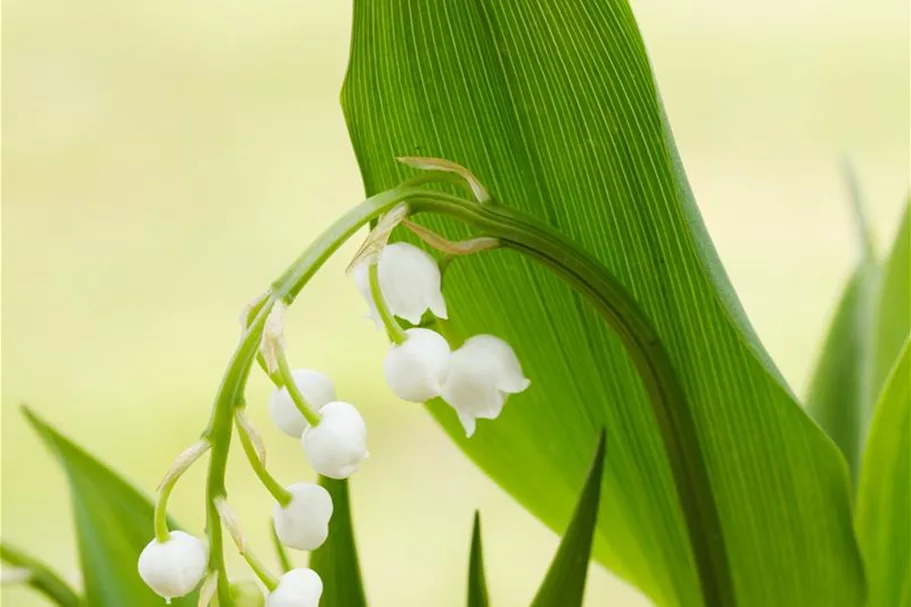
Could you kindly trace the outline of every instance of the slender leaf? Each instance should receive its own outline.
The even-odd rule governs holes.
[[[861,211],[857,212],[862,245],[862,256],[843,292],[814,372],[807,400],[808,411],[839,447],[847,460],[855,483],[859,472],[861,455],[879,392],[905,338],[909,333],[911,294],[911,227],[907,210],[887,260],[882,266],[876,262],[866,226]],[[855,200],[855,208],[859,209],[859,201]]]
[[[597,522],[601,489],[604,475],[605,435],[602,430],[592,461],[591,466],[574,512],[561,541],[556,554],[534,599],[531,607],[574,607],[582,605],[585,585],[591,552],[592,542]]]
[[[341,100],[367,191],[373,195],[416,173],[394,161],[398,155],[447,158],[471,169],[498,203],[521,209],[558,228],[594,256],[627,287],[655,325],[680,379],[698,433],[699,458],[706,463],[723,529],[723,539],[739,605],[853,606],[863,601],[864,580],[852,524],[847,470],[835,446],[805,413],[750,328],[704,228],[681,167],[638,30],[627,0],[437,0],[355,0],[351,60]],[[605,427],[612,441],[594,549],[595,557],[662,605],[698,605],[702,600],[680,504],[672,480],[668,455],[640,381],[617,339],[587,304],[546,271],[513,252],[497,251],[455,260],[447,269],[445,291],[454,329],[461,334],[492,333],[514,344],[532,385],[525,393],[512,397],[497,422],[483,422],[469,441],[451,411],[437,400],[428,406],[450,435],[487,473],[551,528],[558,530],[573,512],[575,480],[583,477],[588,462],[587,439]],[[420,216],[418,221],[449,239],[465,238],[468,231],[440,218]]]
[[[25,553],[21,550],[5,542],[0,542],[0,560],[7,564],[21,569],[26,572],[27,577],[24,582],[36,591],[44,595],[56,605],[63,607],[80,607],[84,604],[80,596],[70,587],[68,583],[41,561]]]
[[[877,313],[876,342],[873,376],[870,384],[871,396],[874,401],[880,392],[906,337],[911,331],[911,314],[908,309],[911,304],[911,198],[909,198],[900,227],[896,235],[889,255],[882,270],[882,284],[879,297],[879,309]]]
[[[911,607],[911,502],[911,347],[907,341],[885,385],[878,402],[865,452],[858,493],[857,532],[865,560],[869,587],[868,605],[872,607]]]
[[[864,214],[854,172],[847,168],[847,177],[854,209],[861,250],[860,259],[843,291],[814,371],[806,403],[808,411],[838,446],[844,455],[850,469],[852,481],[856,482],[859,469],[867,411],[872,408],[869,385],[875,344],[877,302],[880,269],[875,257],[874,248]]]
[[[480,522],[480,515],[476,510],[474,519],[471,546],[468,583],[468,607],[489,607],[489,601],[482,552]]]
[[[161,607],[163,599],[150,590],[140,579],[137,568],[139,554],[153,536],[153,506],[149,499],[125,481],[121,477],[49,425],[27,408],[23,408],[25,416],[50,450],[54,453],[65,472],[70,486],[85,593],[86,604],[92,607]],[[196,606],[196,592],[186,597],[172,600],[172,606]]]
[[[329,525],[329,535],[327,541],[310,555],[310,567],[321,575],[324,585],[324,592],[320,603],[321,607],[366,607],[367,602],[360,571],[352,523],[348,485],[348,480],[337,480],[320,476],[319,483],[328,490],[333,500],[334,510]]]

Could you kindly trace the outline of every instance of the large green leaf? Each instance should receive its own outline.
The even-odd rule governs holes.
[[[66,474],[70,486],[85,593],[86,604],[92,607],[160,607],[164,601],[142,582],[137,572],[137,563],[140,552],[153,537],[153,507],[150,500],[102,463],[53,428],[28,409],[24,408],[25,416],[44,442],[57,457]],[[186,597],[172,600],[172,605],[179,607],[196,606],[197,597],[195,592]]]
[[[594,533],[597,521],[604,467],[605,447],[605,437],[603,431],[599,438],[588,474],[572,517],[562,538],[556,554],[530,607],[578,607],[582,605]]]
[[[903,350],[890,375],[879,399],[865,451],[858,493],[857,531],[866,564],[869,587],[868,605],[872,607],[911,607],[911,348],[906,340]]]
[[[856,605],[862,600],[864,581],[851,522],[848,476],[836,447],[807,416],[750,329],[704,229],[681,168],[640,36],[626,0],[437,0],[356,0],[350,65],[341,99],[368,194],[376,193],[413,174],[395,162],[395,156],[441,156],[471,168],[502,204],[522,209],[560,229],[596,257],[629,289],[654,323],[682,382],[723,525],[723,537],[739,605]],[[533,386],[512,399],[497,422],[483,422],[469,441],[446,406],[431,402],[431,408],[454,439],[486,472],[550,527],[558,530],[570,514],[588,462],[587,447],[603,426],[612,440],[595,548],[595,557],[665,606],[701,604],[697,577],[664,446],[639,379],[615,336],[585,302],[551,275],[516,254],[499,251],[456,261],[446,273],[446,293],[455,329],[464,334],[490,332],[514,343]],[[465,232],[437,218],[420,218],[424,224],[453,238]]]
[[[321,575],[324,585],[324,592],[320,603],[321,607],[365,607],[367,603],[360,571],[352,523],[349,493],[347,480],[336,480],[321,476],[318,483],[328,490],[332,498],[334,509],[329,525],[329,535],[327,541],[319,548],[310,554],[309,566]]]
[[[842,293],[815,368],[806,402],[808,411],[839,447],[847,460],[853,482],[857,478],[868,410],[872,408],[869,384],[872,372],[876,338],[876,318],[880,268],[877,262],[871,236],[863,211],[855,175],[849,168],[847,174],[860,244],[860,258]]]

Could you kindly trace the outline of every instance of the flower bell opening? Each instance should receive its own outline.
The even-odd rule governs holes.
[[[171,531],[166,541],[155,539],[148,543],[140,555],[137,566],[140,577],[154,592],[168,601],[173,598],[185,596],[194,590],[204,577],[209,556],[206,544],[200,539],[181,531]]]
[[[291,501],[286,507],[276,503],[273,508],[273,522],[276,534],[283,545],[296,550],[314,550],[320,547],[328,537],[328,525],[333,513],[333,503],[328,491],[319,485],[308,483],[297,483],[286,488],[291,495]]]

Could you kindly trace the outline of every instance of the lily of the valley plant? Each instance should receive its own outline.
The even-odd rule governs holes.
[[[215,394],[207,426],[166,471],[152,502],[28,410],[28,419],[63,462],[73,490],[85,587],[84,598],[39,560],[3,543],[4,582],[30,585],[63,607],[149,607],[167,601],[185,607],[366,607],[352,527],[348,482],[363,467],[385,465],[369,455],[369,416],[338,397],[333,380],[304,360],[288,361],[285,326],[294,321],[293,305],[318,272],[349,238],[368,233],[348,267],[351,288],[364,295],[366,320],[388,335],[389,351],[376,363],[397,398],[426,408],[479,466],[546,524],[565,533],[531,607],[581,607],[590,556],[663,605],[722,607],[911,607],[911,462],[909,325],[911,241],[908,212],[886,262],[878,261],[855,194],[863,255],[842,296],[803,408],[750,328],[724,275],[693,202],[632,14],[625,0],[497,2],[367,0],[356,2],[352,60],[342,99],[369,197],[340,215],[241,315],[242,334]],[[277,568],[251,543],[230,503],[228,461],[235,440],[273,505],[260,517],[271,522]],[[266,412],[283,435],[300,442],[301,456],[319,480],[276,479],[267,465],[267,446],[251,420]],[[204,530],[182,530],[169,516],[169,496],[192,466],[207,467],[200,505],[207,515]],[[468,606],[489,607],[477,515],[469,556]],[[268,402],[247,402],[246,385],[252,373],[264,373],[275,386]],[[251,574],[229,571],[225,557],[236,548]],[[290,551],[309,553],[308,567],[296,566]]]

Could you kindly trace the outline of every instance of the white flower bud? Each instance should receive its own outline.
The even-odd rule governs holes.
[[[379,255],[378,279],[380,288],[386,303],[391,313],[414,324],[420,323],[423,313],[429,308],[438,318],[447,318],[447,309],[441,290],[441,274],[437,263],[434,258],[420,248],[406,243],[399,242],[387,245]],[[362,263],[355,268],[355,278],[357,285],[363,296],[367,299],[371,315],[378,327],[383,327],[371,295],[369,277],[369,264]]]
[[[335,401],[324,406],[320,411],[321,419],[318,425],[307,428],[301,438],[303,448],[312,467],[319,473],[330,478],[339,479],[347,478],[357,471],[360,464],[368,455],[366,444],[366,427],[362,417],[355,407],[345,402]]]
[[[274,391],[270,399],[269,408],[270,414],[275,425],[284,433],[295,438],[299,438],[307,427],[307,422],[293,401],[287,389],[283,387]],[[308,404],[318,410],[328,403],[335,400],[335,392],[333,384],[327,376],[317,371],[306,369],[295,369],[291,374],[297,387]]]
[[[278,586],[269,596],[267,602],[267,607],[318,607],[323,590],[322,580],[316,572],[308,568],[297,568],[287,572],[280,578]]]
[[[419,403],[425,402],[439,395],[448,370],[451,353],[448,342],[439,333],[423,328],[413,328],[405,331],[407,338],[402,344],[392,345],[385,359],[384,370],[386,380],[392,391],[402,400]]]
[[[475,430],[477,418],[494,419],[499,415],[508,395],[524,391],[531,383],[523,374],[518,358],[510,345],[499,338],[489,335],[478,335],[469,339],[452,354],[448,374],[442,387],[441,396],[455,409],[468,437],[472,436]]]
[[[315,550],[328,538],[328,524],[333,512],[333,505],[331,497],[326,489],[318,485],[309,483],[297,483],[286,488],[292,495],[291,503],[284,507],[276,503],[273,509],[273,520],[276,534],[283,545],[298,550]]]
[[[138,561],[138,569],[140,577],[155,593],[169,601],[173,598],[186,595],[193,591],[205,575],[208,559],[208,548],[202,540],[181,531],[170,531],[168,540],[161,542],[154,538],[143,550]]]

